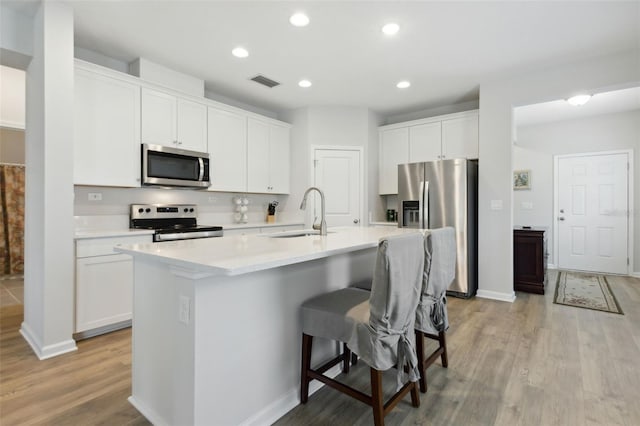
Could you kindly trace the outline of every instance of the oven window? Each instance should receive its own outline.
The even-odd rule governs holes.
[[[198,159],[199,158],[154,151],[148,151],[148,168],[147,173],[149,177],[187,180],[191,181],[198,180],[200,169]]]

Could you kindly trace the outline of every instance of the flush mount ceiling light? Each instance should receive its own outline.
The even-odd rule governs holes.
[[[411,86],[411,83],[408,81],[401,81],[396,84],[397,88],[401,89],[405,89]]]
[[[303,88],[306,88],[311,87],[312,83],[308,80],[304,79],[304,80],[299,81],[298,85]]]
[[[249,54],[247,50],[241,47],[237,47],[232,50],[232,54],[236,57],[241,58],[245,58],[249,56]]]
[[[578,95],[572,97],[568,99],[567,100],[568,103],[573,106],[580,106],[585,104],[589,101],[592,96],[593,95]]]
[[[395,35],[399,30],[399,25],[395,23],[388,23],[382,27],[382,32],[387,35]]]
[[[291,24],[297,27],[303,27],[308,25],[310,21],[307,15],[304,14],[299,12],[292,15],[289,20]]]

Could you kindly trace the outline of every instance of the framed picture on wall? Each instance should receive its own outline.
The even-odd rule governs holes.
[[[527,190],[531,189],[531,170],[514,170],[513,175],[513,190]]]

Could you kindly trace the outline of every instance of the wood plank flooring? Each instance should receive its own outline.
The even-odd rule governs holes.
[[[408,397],[385,420],[388,425],[639,425],[640,419],[640,279],[609,276],[609,282],[625,314],[619,315],[553,304],[556,272],[550,271],[550,283],[544,296],[520,293],[513,304],[476,298],[471,300],[449,299],[450,329],[448,333],[449,369],[443,369],[438,362],[428,369],[429,392],[421,397],[421,408],[412,408]],[[149,423],[126,401],[130,391],[130,330],[123,330],[79,342],[78,351],[45,361],[38,361],[18,332],[22,317],[21,304],[0,308],[0,425],[40,424],[63,425],[141,425]],[[276,425],[370,425],[373,421],[370,407],[330,389],[323,388],[310,397],[306,405],[297,407],[278,421]],[[348,376],[339,378],[368,393],[368,368],[360,362]],[[384,390],[390,395],[395,389],[395,378],[392,372],[385,375]],[[250,378],[237,375],[250,386]]]

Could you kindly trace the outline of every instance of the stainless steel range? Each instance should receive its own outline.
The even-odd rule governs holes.
[[[202,238],[219,237],[223,236],[223,228],[220,226],[207,226],[197,225],[197,206],[192,204],[168,205],[164,205],[156,204],[152,205],[140,204],[132,204],[130,207],[130,228],[135,229],[151,229],[155,230],[153,237],[154,242]]]

